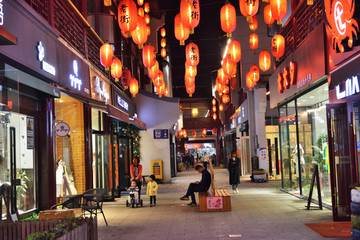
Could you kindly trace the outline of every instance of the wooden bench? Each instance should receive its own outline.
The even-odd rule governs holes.
[[[211,183],[211,196],[209,196],[207,192],[199,192],[199,200],[200,212],[216,212],[231,211],[231,197],[228,191],[224,189],[221,189],[215,190],[214,171],[211,161],[209,161],[210,165],[211,177],[212,182]],[[218,200],[222,201],[222,207],[214,207],[212,203],[212,202],[216,200]]]

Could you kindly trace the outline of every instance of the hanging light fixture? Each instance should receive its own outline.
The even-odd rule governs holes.
[[[272,54],[275,58],[279,59],[280,58],[284,55],[285,47],[285,39],[282,35],[278,34],[276,34],[272,39],[271,44],[271,48]]]
[[[227,33],[227,37],[231,37],[232,36],[232,32],[236,29],[236,11],[234,7],[229,3],[227,3],[221,8],[220,13],[220,17],[221,27],[223,31]]]
[[[149,13],[150,9],[150,6],[148,2],[147,1],[144,5],[144,9],[145,13]]]
[[[132,78],[129,85],[129,90],[133,97],[135,97],[137,94],[139,90],[138,81],[134,78]]]
[[[105,68],[105,70],[108,70],[111,65],[112,65],[114,53],[113,52],[113,47],[108,43],[104,43],[100,48],[100,62]]]
[[[256,33],[252,33],[250,36],[249,41],[250,48],[254,50],[258,47],[258,35]]]
[[[156,63],[156,52],[155,47],[150,44],[148,44],[144,46],[142,52],[143,63],[145,67],[149,68],[153,67]]]
[[[130,0],[121,0],[118,5],[118,21],[120,29],[126,33],[126,32],[130,32],[136,29],[138,20],[137,11],[137,7],[134,1]]]
[[[241,59],[241,46],[239,42],[235,40],[231,40],[229,44],[228,45],[227,56],[232,63],[238,63]]]
[[[118,82],[120,77],[122,76],[122,63],[118,58],[114,58],[112,62],[111,69],[111,74],[114,79],[115,77],[115,82]]]
[[[147,40],[148,36],[147,37],[146,24],[144,18],[138,16],[138,20],[137,25],[134,31],[132,31],[132,38],[135,43],[136,44],[137,44],[139,49],[141,49],[143,48],[143,44],[145,44]]]
[[[282,23],[282,18],[283,20],[286,16],[287,12],[287,0],[270,0],[271,11],[272,15],[279,25],[283,24]]]
[[[260,78],[260,74],[259,67],[256,65],[252,65],[250,68],[250,73],[252,77],[252,80],[256,83],[258,82]]]
[[[180,45],[182,46],[185,45],[185,42],[189,37],[190,32],[188,28],[187,28],[182,24],[180,14],[178,14],[175,16],[174,25],[174,30],[176,39],[180,41]]]
[[[193,44],[192,42],[187,45],[185,50],[186,54],[186,61],[189,65],[193,66],[197,66],[199,63],[200,56],[199,55],[199,50],[198,46],[194,43]]]
[[[271,65],[271,57],[269,52],[265,50],[264,49],[261,53],[260,51],[259,58],[259,66],[262,71],[266,71],[270,69]]]
[[[275,20],[273,16],[272,15],[271,8],[270,4],[269,4],[265,6],[264,11],[264,20],[265,22],[268,26],[274,23]]]
[[[181,0],[180,6],[180,10],[181,22],[185,25],[183,26],[189,29],[190,29],[190,33],[194,33],[194,28],[198,26],[200,19],[200,9],[199,0],[191,0],[193,1],[185,0]]]
[[[250,30],[255,31],[258,27],[258,21],[256,15],[255,15],[253,16],[252,16],[249,22],[249,26]]]
[[[159,64],[157,60],[155,64],[154,65],[154,66],[148,68],[148,75],[150,79],[154,79],[158,76],[159,72]]]

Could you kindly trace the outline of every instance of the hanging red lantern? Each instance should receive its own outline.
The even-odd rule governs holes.
[[[181,0],[180,6],[180,10],[181,22],[185,25],[183,26],[189,29],[192,34],[194,32],[194,28],[198,26],[200,19],[200,9],[199,0],[191,0],[193,1],[185,0]]]
[[[223,92],[222,90],[223,94],[229,94],[230,91],[229,86],[225,85],[223,85]]]
[[[142,8],[138,8],[138,16],[143,17],[144,17],[144,13],[145,15],[144,10],[143,8]]]
[[[161,85],[165,84],[164,81],[163,73],[160,69],[158,75],[153,81],[153,83],[156,88],[160,87]]]
[[[149,44],[145,45],[142,51],[142,55],[143,61],[144,66],[148,68],[153,67],[156,63],[156,52],[155,47]]]
[[[255,83],[259,81],[260,77],[260,71],[258,66],[257,65],[253,65],[249,68],[251,69],[249,70],[252,76],[252,79]]]
[[[256,15],[254,16],[252,16],[249,22],[249,26],[250,30],[255,31],[258,27],[258,21]]]
[[[223,6],[220,11],[220,15],[221,27],[223,31],[227,33],[227,37],[231,37],[233,35],[231,34],[236,28],[236,12],[235,7],[228,3]]]
[[[241,0],[239,1],[240,9],[241,13],[246,17],[247,17],[247,21],[251,20],[248,18],[252,16],[253,16],[258,12],[259,6],[259,0]]]
[[[112,46],[108,43],[104,43],[100,48],[100,62],[108,71],[108,66],[109,68],[112,64],[113,58],[114,55]]]
[[[166,40],[163,38],[162,37],[160,44],[162,48],[166,47]]]
[[[216,105],[216,101],[217,102],[215,98],[213,98],[212,101],[212,105]]]
[[[283,56],[284,55],[285,47],[285,40],[283,36],[279,34],[276,34],[272,39],[271,43],[271,47],[272,55],[277,58],[279,58]]]
[[[199,55],[199,51],[198,46],[194,43],[189,43],[186,47],[185,51],[186,53],[186,61],[189,65],[193,66],[197,66],[198,65],[200,56]]]
[[[222,69],[223,69],[225,75],[229,76],[233,76],[236,75],[236,64],[234,64],[231,62],[230,62],[229,58],[225,58],[223,61]]]
[[[189,35],[190,33],[188,28],[184,27],[183,23],[182,25],[180,14],[178,14],[175,16],[174,25],[174,30],[176,39],[180,41],[180,45],[182,46],[185,45],[185,41],[189,38]]]
[[[145,44],[147,40],[148,36],[147,37],[146,24],[144,18],[140,17],[138,17],[138,20],[137,25],[134,31],[132,31],[132,38],[135,43],[136,44],[137,44],[139,49],[141,49],[143,48],[143,44]]]
[[[217,120],[217,114],[215,113],[213,113],[213,120]]]
[[[195,137],[196,137],[196,130],[192,130],[192,136]]]
[[[112,0],[104,0],[104,6],[107,7],[112,6]]]
[[[221,97],[221,94],[222,96],[225,87],[226,86],[219,83],[216,85],[216,89]]]
[[[150,9],[150,6],[148,2],[147,1],[144,5],[144,9],[145,13],[149,13]]]
[[[222,96],[222,102],[226,104],[227,103],[231,100],[230,99],[229,95],[225,94]]]
[[[164,59],[166,57],[167,53],[165,48],[162,48],[161,51],[161,55]]]
[[[189,65],[186,61],[185,63],[185,75],[191,77],[191,78],[195,78],[197,74],[197,66],[193,66]]]
[[[223,104],[219,104],[219,111],[223,111]]]
[[[217,109],[216,106],[213,106],[212,109],[213,112],[216,112]]]
[[[212,135],[215,135],[217,131],[216,127],[215,129],[214,127],[212,130]]]
[[[231,40],[229,44],[228,43],[227,57],[233,64],[238,63],[241,59],[241,46],[239,42],[235,40]]]
[[[118,58],[114,58],[111,66],[111,74],[114,79],[115,77],[115,82],[118,82],[120,77],[122,76],[122,63]]]
[[[142,6],[144,4],[144,0],[137,0],[137,2],[138,6]]]
[[[232,90],[235,90],[237,87],[237,78],[236,77],[232,77],[230,81],[230,86]]]
[[[204,138],[207,134],[207,130],[204,128],[202,131],[202,135]]]
[[[271,12],[274,19],[278,21],[277,22],[280,26],[282,23],[281,19],[285,18],[285,17],[287,13],[287,0],[270,0]]]
[[[165,95],[167,98],[168,96],[168,92],[169,94],[168,89],[167,87],[165,90],[164,96]]]
[[[151,32],[150,28],[147,24],[146,28],[147,36],[149,36]]]
[[[224,70],[225,69],[221,68],[217,71],[217,77],[220,84],[224,85],[228,84],[228,75],[226,75]]]
[[[147,14],[145,14],[144,17],[145,23],[148,24],[150,23],[150,16]]]
[[[135,97],[137,94],[139,90],[138,81],[134,78],[133,77],[130,81],[129,86],[129,90],[133,97]]]
[[[118,22],[121,30],[125,32],[130,32],[136,29],[138,20],[137,11],[137,7],[134,1],[130,0],[121,0],[118,5]]]
[[[125,68],[125,70],[124,68],[122,72],[121,81],[122,85],[126,88],[128,87],[131,79],[131,73],[129,69]]]
[[[260,51],[259,58],[259,66],[262,71],[266,71],[270,69],[271,65],[271,57],[269,52],[265,50],[264,49],[261,53]]]
[[[148,75],[150,79],[154,79],[158,76],[159,72],[159,64],[157,60],[155,64],[154,65],[154,66],[148,68]]]
[[[251,49],[255,50],[258,46],[258,35],[256,33],[252,33],[250,36],[249,42],[250,46]]]
[[[186,86],[186,91],[189,95],[189,97],[192,97],[193,93],[194,95],[195,89],[195,83],[193,86],[187,87]]]
[[[166,36],[166,29],[165,28],[161,28],[160,33],[163,38]]]
[[[165,93],[166,88],[165,83],[160,86],[156,88],[156,92],[159,96],[161,98]]]
[[[195,85],[195,77],[190,77],[185,75],[184,81],[185,79],[185,85],[186,87],[190,87]]]
[[[254,82],[253,79],[252,75],[249,71],[246,75],[246,85],[249,89],[251,91],[252,89],[256,84],[255,80]]]
[[[271,11],[271,7],[269,3],[268,5],[265,6],[264,11],[264,20],[267,25],[269,25],[273,24],[275,20],[273,16]]]

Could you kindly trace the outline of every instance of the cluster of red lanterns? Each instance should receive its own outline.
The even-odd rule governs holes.
[[[214,119],[216,122],[217,118],[217,106],[216,108],[217,100],[214,98],[213,97],[212,104],[213,105],[212,108],[213,115],[212,113],[213,117],[213,121]]]
[[[197,74],[197,66],[199,62],[199,58],[200,59],[198,46],[194,43],[190,43],[186,46],[185,53],[186,57],[185,68],[185,74],[184,81],[185,79],[186,92],[188,93],[191,98],[195,91],[195,78]]]
[[[206,137],[207,133],[207,130],[204,128],[202,131],[202,137]]]
[[[161,49],[161,55],[164,59],[165,58],[167,54],[166,53],[166,41],[165,37],[166,35],[166,31],[164,27],[160,29],[160,33],[162,38],[160,44],[162,48]]]
[[[175,134],[175,137],[179,139],[183,138],[187,138],[187,133],[186,129],[183,128]]]

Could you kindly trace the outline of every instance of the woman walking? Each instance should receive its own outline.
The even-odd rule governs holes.
[[[236,150],[234,150],[230,159],[229,160],[228,164],[229,178],[229,184],[232,185],[233,192],[235,193],[239,193],[238,187],[240,182],[241,170],[241,162],[239,158],[237,156]]]

